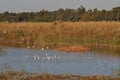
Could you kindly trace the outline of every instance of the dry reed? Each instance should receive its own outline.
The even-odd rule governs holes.
[[[50,22],[46,23],[42,22],[38,23],[39,22],[31,22],[13,23],[0,23],[0,41],[3,42],[10,42],[19,43],[17,42],[26,43],[30,43],[31,45],[42,46],[51,46],[76,45],[81,45],[79,44],[85,45],[89,45],[101,47],[115,47],[120,48],[120,22],[108,22],[104,21],[100,22],[63,22],[57,21],[59,22]]]

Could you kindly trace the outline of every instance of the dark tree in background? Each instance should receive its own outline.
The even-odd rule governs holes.
[[[73,22],[78,21],[120,21],[120,7],[116,7],[111,10],[107,10],[103,9],[104,10],[99,10],[96,8],[92,10],[87,10],[82,6],[81,6],[77,9],[69,9],[71,8],[64,9],[60,8],[60,9],[54,11],[50,11],[44,10],[44,9],[39,12],[27,12],[15,13],[11,13],[7,11],[3,13],[0,13],[0,22],[7,22],[5,21],[10,22],[45,22],[60,21],[75,21]]]

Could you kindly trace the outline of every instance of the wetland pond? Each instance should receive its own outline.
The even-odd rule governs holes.
[[[87,75],[110,75],[119,71],[120,73],[120,52],[119,50],[103,49],[91,49],[90,51],[82,52],[67,52],[57,51],[50,49],[43,49],[45,50],[37,49],[32,49],[17,47],[2,47],[4,46],[0,47],[0,72],[3,72],[7,70],[23,71],[23,70],[27,72],[34,73],[41,73],[46,72],[52,74],[70,74]]]

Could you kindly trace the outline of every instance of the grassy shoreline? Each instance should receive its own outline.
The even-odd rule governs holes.
[[[33,73],[29,74],[31,73],[21,72],[14,72],[10,71],[12,72],[8,72],[2,73],[0,75],[0,80],[120,80],[120,76],[116,76],[116,78],[113,74],[113,76],[109,76],[97,75],[89,76],[75,75],[70,74],[62,75],[58,75],[45,73],[39,74],[31,74]]]
[[[59,21],[55,22],[45,22],[47,23],[42,22],[38,23],[39,22],[31,22],[13,23],[0,23],[0,43],[19,43],[24,44],[27,46],[44,47],[48,46],[51,47],[68,46],[77,45],[81,45],[99,47],[117,48],[119,48],[120,50],[120,22],[108,22],[104,21],[98,22],[64,22]]]

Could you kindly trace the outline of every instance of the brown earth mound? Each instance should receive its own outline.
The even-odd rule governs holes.
[[[56,50],[69,52],[75,52],[88,51],[90,49],[88,47],[82,46],[63,46],[65,47],[61,47],[54,49]]]

